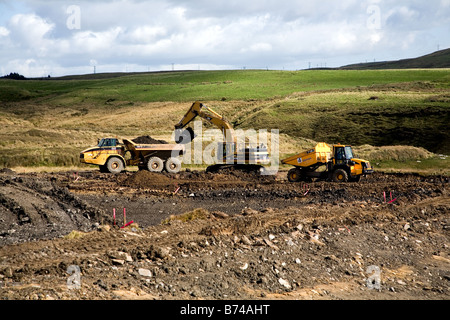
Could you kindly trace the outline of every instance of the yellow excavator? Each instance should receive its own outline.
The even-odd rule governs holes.
[[[238,144],[236,135],[232,125],[225,118],[203,103],[195,101],[179,123],[175,125],[175,141],[179,144],[189,144],[196,136],[192,128],[189,127],[183,131],[195,118],[199,117],[208,121],[220,129],[224,138],[224,142],[219,143],[217,159],[218,163],[210,166],[205,170],[208,172],[216,172],[223,169],[232,168],[243,170],[260,172],[264,170],[264,166],[270,162],[267,147],[263,145],[253,146],[245,145],[242,149]]]
[[[304,181],[308,182],[315,178],[319,180],[325,180],[337,182],[358,182],[361,177],[373,173],[374,170],[369,161],[361,159],[355,158],[351,146],[338,144],[332,145],[322,142],[317,144],[314,148],[295,155],[281,161],[282,164],[286,164],[295,166],[288,173],[288,180],[291,182],[297,182]]]

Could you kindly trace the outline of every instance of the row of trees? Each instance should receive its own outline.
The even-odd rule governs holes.
[[[18,80],[26,80],[26,78],[24,76],[17,73],[13,73],[11,72],[10,74],[2,77],[2,78]]]

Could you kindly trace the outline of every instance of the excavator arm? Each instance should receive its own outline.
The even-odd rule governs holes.
[[[198,116],[208,121],[217,127],[221,130],[224,136],[226,143],[235,143],[236,141],[234,130],[231,124],[225,119],[220,115],[210,108],[198,101],[196,101],[187,112],[181,120],[175,127],[176,131],[184,128]]]

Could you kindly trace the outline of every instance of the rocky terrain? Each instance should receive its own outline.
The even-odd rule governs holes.
[[[176,175],[154,174],[144,171],[111,175],[95,171],[19,174],[5,168],[0,175],[0,298],[14,300],[223,300],[355,300],[446,300],[450,299],[449,178],[445,176],[421,176],[413,174],[393,174],[375,173],[356,183],[341,184],[322,182],[291,184],[286,179],[286,172],[267,177],[235,172],[212,174],[199,171],[184,171]]]

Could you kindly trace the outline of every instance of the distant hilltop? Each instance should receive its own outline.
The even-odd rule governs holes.
[[[421,57],[409,59],[404,59],[396,61],[373,62],[369,63],[365,63],[353,64],[345,66],[338,68],[344,70],[358,70],[391,69],[402,69],[425,68],[450,68],[450,49],[444,49]]]

